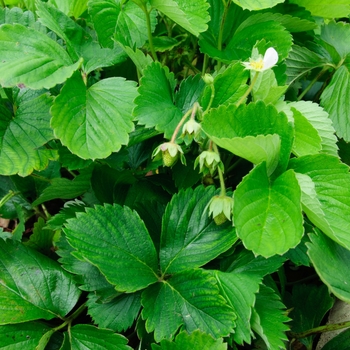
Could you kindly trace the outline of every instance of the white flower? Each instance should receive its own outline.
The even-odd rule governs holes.
[[[273,67],[277,63],[278,59],[278,54],[276,50],[272,47],[271,47],[266,50],[266,51],[264,56],[263,56],[259,54],[256,60],[251,58],[250,57],[249,62],[242,62],[242,63],[245,67],[247,69],[255,71],[264,71]]]

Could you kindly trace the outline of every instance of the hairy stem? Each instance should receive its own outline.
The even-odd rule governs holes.
[[[327,72],[329,67],[325,66],[323,68],[309,84],[302,92],[298,97],[297,100],[300,101],[310,90],[319,79],[323,76],[325,72]]]
[[[147,4],[142,7],[143,12],[144,11],[146,18],[147,27],[148,39],[150,49],[152,57],[153,57],[154,61],[158,61],[158,58],[154,47],[153,40],[151,23],[150,12],[152,11],[152,7],[149,11],[147,8]]]
[[[198,103],[195,103],[192,108],[187,111],[178,124],[173,134],[170,142],[174,144],[178,133],[179,132],[181,127],[184,123],[188,117],[190,115],[194,116],[196,112],[198,107]]]
[[[217,168],[219,177],[220,185],[220,196],[222,197],[226,196],[226,190],[225,183],[222,170],[221,169],[219,165]],[[217,153],[220,157],[220,154],[217,145],[213,142],[211,141],[213,148],[216,154]]]

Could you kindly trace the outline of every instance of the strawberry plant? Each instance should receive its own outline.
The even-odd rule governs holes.
[[[350,323],[324,325],[324,318],[336,298],[350,303],[348,264],[350,257],[350,119],[350,6],[347,1],[303,0],[47,0],[1,0],[0,15],[0,349],[154,349],[313,349],[318,341],[317,333],[349,327]],[[349,330],[332,340],[338,350],[348,348]]]

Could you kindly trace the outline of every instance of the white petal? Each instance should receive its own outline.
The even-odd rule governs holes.
[[[278,54],[276,50],[272,47],[271,47],[266,50],[263,61],[264,61],[264,70],[266,70],[272,68],[278,61]]]

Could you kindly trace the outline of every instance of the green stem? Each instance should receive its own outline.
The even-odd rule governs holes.
[[[204,56],[203,62],[202,73],[203,77],[206,72],[208,65],[209,57],[206,53]]]
[[[224,0],[224,10],[220,25],[217,47],[219,51],[222,51],[223,35],[224,31],[224,27],[228,11],[229,7],[229,3],[226,3]],[[217,70],[220,70],[222,63],[223,62],[219,61],[217,63]]]
[[[55,332],[63,328],[68,325],[69,327],[70,325],[74,319],[76,319],[86,308],[86,302],[80,306],[74,313],[65,319],[65,321],[60,325],[52,329],[55,331]]]
[[[226,189],[224,180],[223,173],[220,167],[220,166],[217,167],[220,183],[220,190],[221,188],[220,195],[221,197],[225,197],[226,195]],[[220,154],[217,145],[213,142],[212,141],[212,145],[215,152],[216,153],[220,156]]]
[[[215,97],[215,88],[213,82],[210,86],[211,90],[211,95],[209,103],[206,109],[203,113],[202,116],[204,116],[207,112],[208,114],[209,109],[210,109],[212,104]]]
[[[237,106],[241,105],[251,92],[256,82],[260,72],[258,71],[256,71],[254,76],[249,87],[245,93],[237,103],[236,106],[239,107]]]
[[[309,84],[299,96],[298,96],[297,100],[300,101],[308,92],[313,86],[324,74],[328,69],[330,67],[324,66],[323,68]]]
[[[152,7],[149,12],[147,9],[147,5],[144,5],[142,8],[143,12],[144,11],[146,18],[147,27],[148,39],[150,49],[152,57],[153,57],[154,61],[158,61],[158,59],[154,46],[153,42],[152,29],[151,25],[150,12],[152,11]]]
[[[329,324],[322,326],[316,327],[303,332],[298,333],[290,332],[289,335],[293,338],[303,338],[316,334],[321,333],[338,330],[350,327],[350,321],[345,321],[347,322],[343,322],[334,324]]]
[[[15,192],[10,190],[0,201],[0,208],[8,201],[13,197],[17,195],[18,193],[19,195],[19,192]]]
[[[198,107],[198,103],[195,103],[192,108],[187,111],[178,124],[175,130],[170,141],[171,143],[175,143],[176,138],[178,133],[179,132],[181,127],[184,123],[188,116],[192,114],[193,115],[195,114]]]

